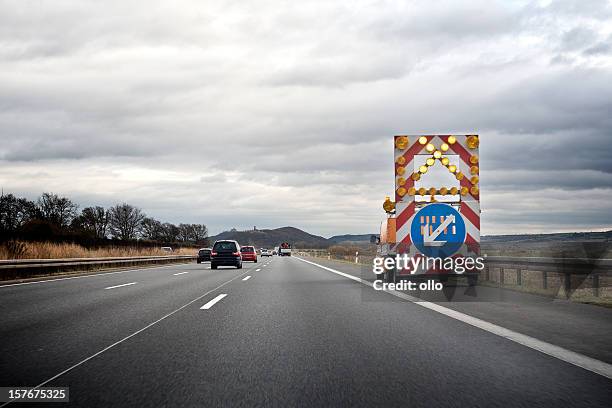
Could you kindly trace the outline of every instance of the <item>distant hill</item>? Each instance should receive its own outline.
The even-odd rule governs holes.
[[[513,254],[524,256],[537,256],[554,252],[566,256],[572,256],[575,251],[577,256],[591,256],[598,257],[612,247],[612,231],[604,232],[585,232],[542,234],[527,234],[483,236],[481,242],[483,251],[491,255]],[[328,239],[308,233],[295,227],[281,227],[283,228],[240,231],[233,230],[223,232],[209,238],[211,244],[220,239],[230,239],[238,241],[242,245],[252,245],[259,247],[272,248],[282,242],[290,242],[295,248],[327,248],[333,245],[350,246],[369,246],[370,234],[348,234],[332,236]]]
[[[257,247],[272,248],[282,242],[290,242],[294,247],[301,248],[326,248],[332,243],[325,238],[311,234],[294,227],[281,227],[283,228],[240,231],[233,230],[223,232],[215,236],[208,237],[212,245],[215,240],[226,239],[237,240],[242,245],[253,245]]]
[[[370,238],[372,234],[346,234],[344,235],[337,235],[331,237],[327,240],[333,243],[356,242],[370,242]]]

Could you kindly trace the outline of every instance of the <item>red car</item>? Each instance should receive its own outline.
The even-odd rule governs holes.
[[[257,262],[257,254],[255,250],[254,246],[241,246],[241,256],[243,261],[250,261]]]

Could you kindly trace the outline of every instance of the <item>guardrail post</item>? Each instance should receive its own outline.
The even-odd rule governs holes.
[[[571,289],[571,275],[569,272],[565,272],[564,275],[564,285],[566,299],[570,297]]]
[[[600,286],[599,275],[597,272],[592,275],[593,279],[593,294],[595,297],[599,297],[600,295]]]

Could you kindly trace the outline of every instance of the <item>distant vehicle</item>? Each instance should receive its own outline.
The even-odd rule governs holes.
[[[282,242],[284,243],[281,243],[279,247],[280,247],[279,252],[279,256],[291,256],[291,244],[286,242]]]
[[[262,257],[266,256],[267,257],[272,256],[272,252],[270,250],[266,249],[261,249],[261,255]]]
[[[161,250],[162,252],[171,253],[173,252],[173,249],[170,247],[161,247]]]
[[[279,253],[279,247],[277,246],[278,247],[274,247],[273,254],[274,255],[278,255]]]
[[[242,261],[252,261],[256,263],[257,261],[257,254],[255,248],[252,246],[242,246],[240,251],[241,253]]]
[[[202,262],[209,261],[211,260],[211,255],[212,249],[210,248],[200,248],[198,252],[197,262],[198,264]]]
[[[241,248],[237,241],[231,240],[219,240],[214,243],[211,253],[211,269],[216,269],[220,266],[235,266],[238,270],[242,268]]]

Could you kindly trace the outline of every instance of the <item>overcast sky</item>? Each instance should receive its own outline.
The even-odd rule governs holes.
[[[320,235],[376,232],[384,213],[381,208],[385,195],[393,195],[393,134],[474,133],[481,134],[482,233],[487,234],[611,229],[612,221],[612,3],[602,0],[554,1],[350,1],[346,2],[224,1],[38,1],[0,1],[0,184],[5,191],[33,199],[45,190],[69,196],[82,206],[128,201],[161,221],[205,223],[213,234],[231,228],[271,228],[292,225]]]

